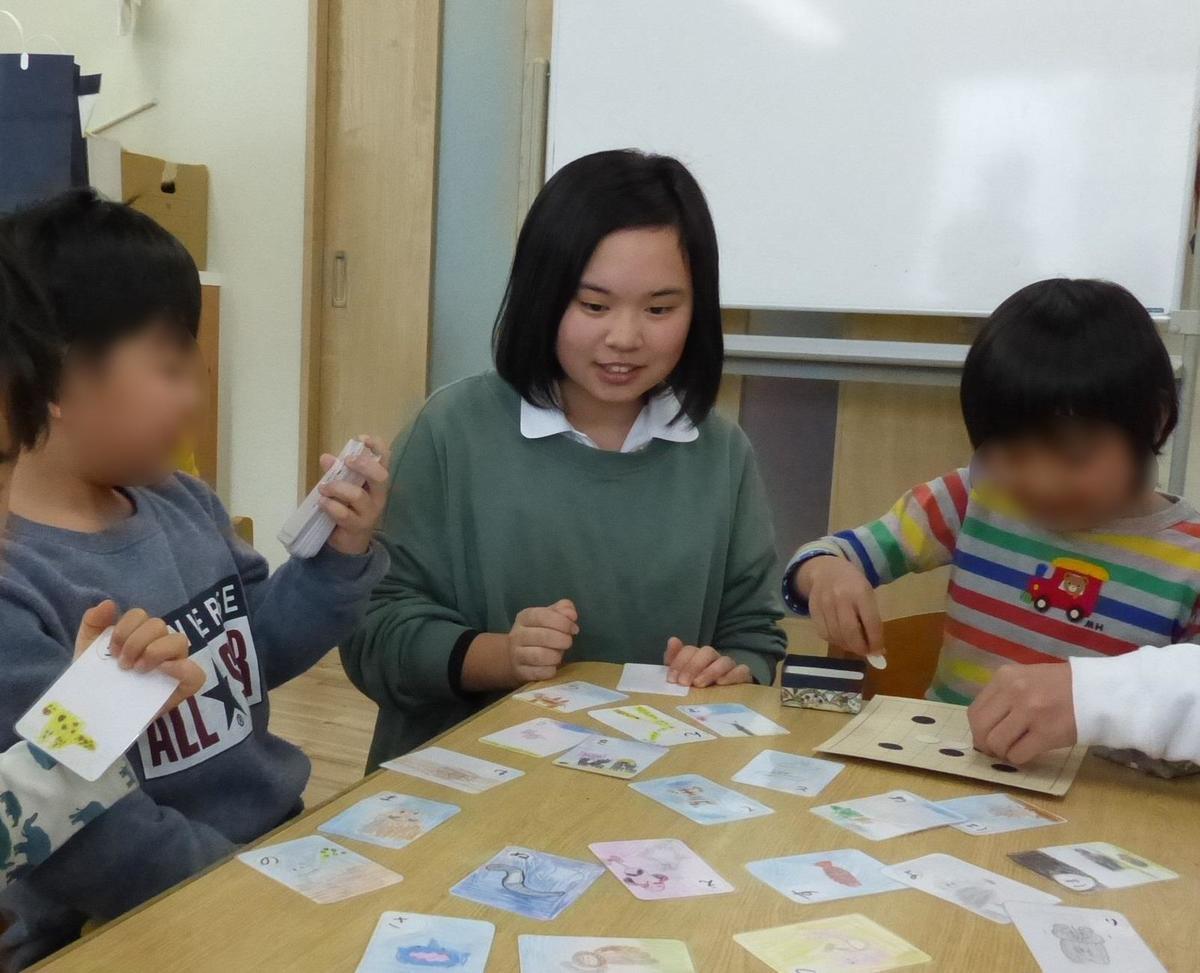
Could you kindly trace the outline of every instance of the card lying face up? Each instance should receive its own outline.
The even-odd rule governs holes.
[[[709,825],[746,819],[772,814],[773,810],[754,799],[695,774],[685,774],[630,784],[631,788],[699,824]]]
[[[94,641],[16,724],[16,733],[87,781],[95,781],[133,744],[174,692],[179,682],[157,670],[145,673],[122,669],[110,650],[113,629],[109,628]]]
[[[1087,968],[1118,970],[1133,973],[1167,973],[1166,969],[1124,915],[1116,912],[1070,907],[1010,903],[1007,908],[1011,919],[1044,973],[1068,973]]]
[[[648,973],[695,973],[686,944],[678,940],[519,935],[518,939],[521,973],[546,973],[550,971],[592,971],[597,970],[630,971],[646,969]]]
[[[777,973],[837,973],[842,970],[860,973],[876,973],[930,962],[932,957],[861,914],[843,916],[818,919],[786,926],[737,934],[733,938],[741,946]]]
[[[1106,842],[1086,842],[1073,845],[1065,845],[1041,848],[1040,853],[1063,865],[1067,870],[1088,876],[1103,888],[1112,889],[1128,888],[1150,883],[1179,878],[1178,874],[1125,849]],[[1032,868],[1029,863],[1013,855],[1013,859]],[[1057,881],[1064,884],[1058,875],[1050,875]],[[1035,868],[1039,873],[1046,874],[1041,868]],[[1079,891],[1091,891],[1081,887]]]
[[[682,841],[668,838],[597,843],[589,845],[590,849],[636,898],[646,900],[671,899],[731,892],[735,889]]]
[[[354,839],[385,847],[401,849],[461,811],[457,806],[388,791],[365,798],[318,827],[321,832]]]
[[[756,877],[792,901],[801,904],[816,903],[898,890],[904,888],[902,884],[884,875],[882,863],[856,849],[844,849],[749,862],[745,867]]]
[[[942,826],[963,823],[964,816],[905,791],[897,790],[878,795],[812,808],[811,812],[837,825],[871,840],[883,840]]]
[[[781,678],[781,705],[858,714],[862,708],[866,664],[863,660],[838,659],[821,656],[787,655]]]
[[[742,737],[787,735],[789,731],[773,721],[742,704],[736,703],[716,703],[700,705],[687,705],[678,707],[680,712],[724,737]]]
[[[591,735],[592,731],[583,727],[546,717],[540,717],[482,737],[481,742],[535,757],[546,757],[574,747]]]
[[[597,865],[511,845],[466,877],[450,890],[453,895],[541,921],[554,919],[579,898],[603,873],[604,869]]]
[[[513,698],[559,712],[568,713],[596,706],[619,702],[628,698],[625,694],[582,681],[573,681],[515,694]]]
[[[713,735],[676,719],[650,706],[638,704],[608,709],[593,710],[589,716],[639,741],[664,746],[670,746],[716,739]]]
[[[631,779],[669,752],[669,748],[631,740],[596,735],[589,738],[555,760],[555,765],[623,779]]]
[[[493,923],[477,920],[390,911],[382,914],[366,950],[355,973],[394,973],[407,970],[452,969],[465,973],[484,973],[495,932]]]
[[[237,856],[240,861],[317,903],[327,904],[402,882],[402,876],[321,836],[311,835],[302,838],[245,852]]]
[[[523,775],[522,771],[435,746],[431,746],[381,763],[383,768],[446,786],[465,793],[478,794]]]
[[[1056,897],[949,855],[936,853],[883,868],[883,875],[956,905],[998,924],[1010,923],[1006,905],[1015,902],[1051,905],[1060,901]]]

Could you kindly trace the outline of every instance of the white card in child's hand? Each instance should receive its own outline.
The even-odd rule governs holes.
[[[355,973],[397,973],[404,970],[453,968],[461,973],[484,973],[495,932],[495,926],[487,921],[399,912],[384,912]]]
[[[1125,973],[1168,973],[1164,967],[1124,915],[1111,911],[1050,905],[1041,905],[1013,902],[1006,907],[1009,916],[1044,973],[1075,973],[1082,968],[1108,969]]]
[[[607,689],[584,681],[573,681],[565,683],[556,684],[515,694],[513,698],[559,712],[566,713],[601,705],[620,702],[628,698],[626,694]]]
[[[1005,907],[1008,903],[1017,902],[1040,904],[1056,904],[1059,899],[1041,891],[949,855],[937,853],[882,868],[883,875],[956,905],[999,924],[1007,924],[1011,921]]]
[[[483,736],[480,741],[534,757],[546,757],[574,747],[592,735],[592,731],[583,727],[545,717],[541,717]]]
[[[661,665],[626,663],[623,668],[622,674],[617,686],[618,690],[629,693],[642,693],[678,696],[688,696],[689,688],[667,681],[668,667]]]
[[[310,835],[302,838],[245,852],[237,856],[240,861],[317,903],[327,904],[402,882],[402,876],[319,835]]]
[[[522,771],[435,746],[432,746],[383,762],[380,767],[446,786],[465,793],[478,794],[523,775]]]
[[[158,671],[143,673],[122,669],[109,650],[114,629],[110,628],[94,641],[16,724],[17,733],[87,781],[95,781],[135,742],[178,686],[178,681]]]
[[[905,791],[897,790],[878,795],[812,808],[811,812],[871,840],[882,840],[942,826],[960,823],[965,820],[963,816]]]

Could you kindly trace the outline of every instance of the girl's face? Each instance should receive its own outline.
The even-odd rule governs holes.
[[[557,337],[557,357],[566,377],[563,383],[573,386],[565,394],[583,392],[598,403],[626,406],[640,401],[671,374],[680,360],[690,327],[693,300],[691,278],[678,232],[671,226],[620,230],[608,235],[597,246],[582,275],[576,295],[561,320]]]

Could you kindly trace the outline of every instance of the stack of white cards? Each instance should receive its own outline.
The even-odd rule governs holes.
[[[319,552],[328,540],[335,526],[333,519],[318,505],[321,498],[320,486],[335,482],[348,482],[355,486],[362,486],[366,478],[347,467],[346,462],[370,450],[364,442],[353,438],[345,446],[334,463],[283,526],[278,535],[279,540],[292,556],[303,559],[312,558]]]

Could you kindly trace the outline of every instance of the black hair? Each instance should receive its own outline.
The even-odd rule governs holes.
[[[1127,289],[1104,280],[1057,278],[1032,283],[1011,295],[993,312],[970,349],[962,375],[960,399],[968,435],[974,447],[1027,436],[1053,436],[1067,422],[1075,420],[1113,425],[1125,433],[1135,452],[1148,458],[1161,450],[1178,420],[1177,390],[1169,355],[1149,313]]]
[[[48,405],[57,382],[59,358],[49,337],[51,313],[47,303],[12,251],[0,241],[0,410],[7,425],[9,449],[32,448],[40,440],[48,425]],[[11,460],[0,442],[0,462]]]
[[[564,376],[555,350],[559,324],[577,290],[583,271],[600,241],[617,230],[648,227],[675,227],[692,278],[693,304],[691,321],[681,359],[666,380],[679,399],[684,413],[696,424],[706,417],[716,400],[723,360],[716,232],[702,191],[692,174],[677,159],[630,150],[609,150],[584,156],[563,167],[547,182],[531,206],[519,236],[506,291],[493,330],[493,351],[497,372],[527,400],[541,406],[559,405],[556,382]]]
[[[193,260],[178,239],[145,214],[126,205],[105,200],[92,189],[76,189],[0,219],[0,238],[7,238],[51,305],[50,338],[63,359],[69,354],[100,358],[119,341],[155,323],[172,329],[189,345],[198,335],[201,297],[199,277]],[[57,394],[57,375],[52,394]]]

